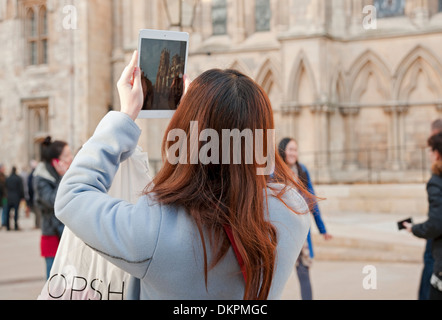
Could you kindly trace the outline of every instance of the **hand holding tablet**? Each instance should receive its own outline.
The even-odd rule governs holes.
[[[121,112],[128,114],[133,120],[136,120],[143,105],[143,94],[141,80],[141,74],[140,70],[137,66],[138,54],[136,50],[133,55],[130,63],[124,70],[117,84],[119,94],[120,98],[121,108]]]

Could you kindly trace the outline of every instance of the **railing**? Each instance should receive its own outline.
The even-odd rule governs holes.
[[[314,183],[319,184],[351,184],[362,183],[375,184],[398,183],[423,183],[429,180],[431,166],[427,147],[407,146],[399,147],[377,148],[363,148],[354,150],[332,151],[324,151],[305,153],[301,154],[301,162],[305,163],[309,170]]]
[[[376,184],[399,183],[423,183],[427,182],[431,175],[430,170],[431,166],[427,147],[413,146],[400,146],[402,147],[374,148],[364,148],[352,150],[303,152],[300,155],[300,161],[307,166],[314,184]],[[152,176],[156,175],[162,166],[162,160],[150,159],[150,166]]]

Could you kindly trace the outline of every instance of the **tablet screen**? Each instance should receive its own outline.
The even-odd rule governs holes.
[[[168,40],[150,39],[141,39],[140,54],[140,66],[142,73],[142,79],[144,98],[144,104],[142,110],[146,111],[157,110],[176,110],[179,104],[184,91],[183,77],[185,70],[185,65],[187,49],[187,42],[183,41]]]

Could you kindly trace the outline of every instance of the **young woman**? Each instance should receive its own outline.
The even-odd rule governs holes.
[[[298,161],[298,144],[296,140],[289,138],[284,138],[279,145],[279,154],[292,171],[297,180],[306,188],[309,193],[314,195],[315,193],[309,172],[305,166]],[[311,284],[309,274],[309,269],[312,264],[312,260],[314,257],[313,245],[310,232],[306,242],[296,263],[296,267],[301,289],[301,295],[303,300],[312,300],[313,298]],[[312,208],[312,212],[317,226],[320,232],[324,237],[325,240],[329,240],[333,237],[329,234],[328,234],[317,204],[313,203]]]
[[[428,143],[431,150],[432,176],[427,185],[427,190],[429,205],[429,211],[428,220],[424,223],[413,225],[409,223],[404,223],[405,228],[417,237],[432,240],[432,254],[434,259],[433,274],[430,280],[431,284],[429,300],[442,300],[442,133],[439,133],[429,138]]]
[[[140,299],[279,299],[281,295],[307,235],[310,223],[308,206],[296,190],[300,188],[280,158],[276,156],[275,165],[278,173],[273,184],[269,184],[269,176],[257,175],[258,162],[235,164],[213,161],[207,165],[185,161],[174,164],[167,161],[136,205],[109,197],[106,193],[120,164],[134,152],[140,135],[140,130],[134,121],[142,108],[143,98],[140,70],[136,67],[137,55],[136,51],[118,82],[122,112],[110,112],[101,122],[92,138],[83,146],[61,184],[56,202],[56,214],[75,234],[107,259],[140,280]],[[272,110],[267,95],[252,79],[234,70],[209,70],[189,85],[177,111],[171,121],[163,142],[164,159],[171,153],[176,142],[171,130],[192,137],[191,127],[197,123],[199,132],[209,128],[212,134],[221,136],[224,129],[274,130]],[[182,147],[186,160],[207,150],[208,140],[200,139],[195,149],[190,138]],[[232,151],[234,144],[228,149],[220,143],[219,154]],[[263,138],[262,151],[272,150]],[[245,157],[246,148],[241,148],[241,160]]]
[[[42,162],[36,168],[33,175],[34,202],[41,214],[41,227],[42,231],[41,244],[41,255],[45,258],[47,270],[47,277],[49,278],[50,273],[62,234],[64,226],[56,217],[54,211],[54,205],[57,192],[61,179],[68,169],[73,159],[70,148],[66,142],[60,141],[53,142],[49,136],[43,143],[41,149]]]

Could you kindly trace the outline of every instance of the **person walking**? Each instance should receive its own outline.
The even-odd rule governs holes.
[[[29,207],[31,212],[35,215],[35,229],[40,229],[41,227],[41,214],[39,210],[39,207],[35,205],[34,196],[34,185],[33,181],[34,177],[34,173],[38,163],[36,160],[31,160],[30,163],[31,171],[27,178],[28,194],[29,194],[28,207]]]
[[[42,160],[37,166],[33,174],[33,181],[34,201],[38,211],[41,213],[41,227],[42,233],[40,245],[41,255],[45,258],[46,266],[46,272],[48,279],[53,264],[64,227],[64,226],[55,215],[54,210],[54,205],[57,192],[60,182],[72,162],[72,154],[70,148],[66,142],[60,141],[52,141],[51,137],[47,137],[41,147]]]
[[[0,206],[1,224],[2,222],[1,228],[5,227],[6,229],[6,217],[7,203],[6,182],[5,168],[3,164],[0,164]]]
[[[430,156],[432,164],[432,176],[427,184],[427,190],[429,206],[428,220],[420,224],[403,223],[405,228],[416,237],[432,240],[432,255],[434,260],[433,273],[430,282],[431,286],[429,296],[429,300],[442,300],[442,208],[442,133],[439,133],[429,138],[428,143],[431,150]]]
[[[284,138],[280,143],[278,149],[281,157],[291,170],[298,181],[307,189],[309,193],[315,195],[314,189],[309,172],[305,165],[299,162],[298,145],[297,140],[290,138]],[[313,243],[310,231],[306,242],[296,262],[296,268],[301,290],[301,296],[303,300],[312,300],[313,296],[309,272],[314,256]],[[312,213],[316,224],[320,232],[323,236],[325,240],[329,240],[333,238],[327,231],[324,223],[317,203],[313,203]]]
[[[421,281],[419,286],[418,295],[418,300],[429,300],[430,291],[431,289],[431,278],[433,273],[434,263],[434,259],[432,255],[432,239],[427,239],[424,253],[423,258],[424,265],[421,276]],[[442,119],[438,119],[433,121],[431,125],[431,136],[442,132]]]
[[[10,223],[10,213],[13,208],[14,212],[14,227],[15,231],[19,231],[18,219],[19,221],[19,208],[21,201],[25,199],[24,191],[23,182],[21,177],[17,175],[17,168],[13,166],[11,174],[6,180],[7,204],[6,217],[5,221],[7,230],[9,231],[11,230]]]
[[[135,122],[143,105],[143,95],[140,69],[136,66],[138,55],[135,51],[131,63],[126,67],[117,85],[121,103],[121,111],[112,111],[103,118],[92,137],[78,153],[71,167],[61,182],[55,204],[56,216],[84,242],[114,264],[140,280],[140,299],[198,300],[217,299],[244,299],[248,300],[279,299],[292,272],[292,268],[307,236],[310,224],[308,206],[297,190],[299,186],[279,157],[275,157],[276,176],[270,184],[270,175],[259,175],[261,165],[254,160],[250,163],[232,164],[223,156],[235,150],[244,159],[247,148],[235,149],[235,144],[208,142],[209,138],[188,148],[187,137],[191,137],[191,128],[197,123],[203,137],[207,133],[214,139],[221,137],[223,130],[259,129],[271,136],[274,126],[271,104],[265,92],[250,78],[235,70],[208,70],[191,83],[187,80],[185,94],[167,129],[163,142],[163,150],[166,161],[136,205],[110,197],[107,193],[119,165],[135,151],[141,131]],[[195,154],[213,159],[207,164],[192,160]],[[260,151],[272,147],[263,139]],[[179,150],[181,161],[171,161]]]

